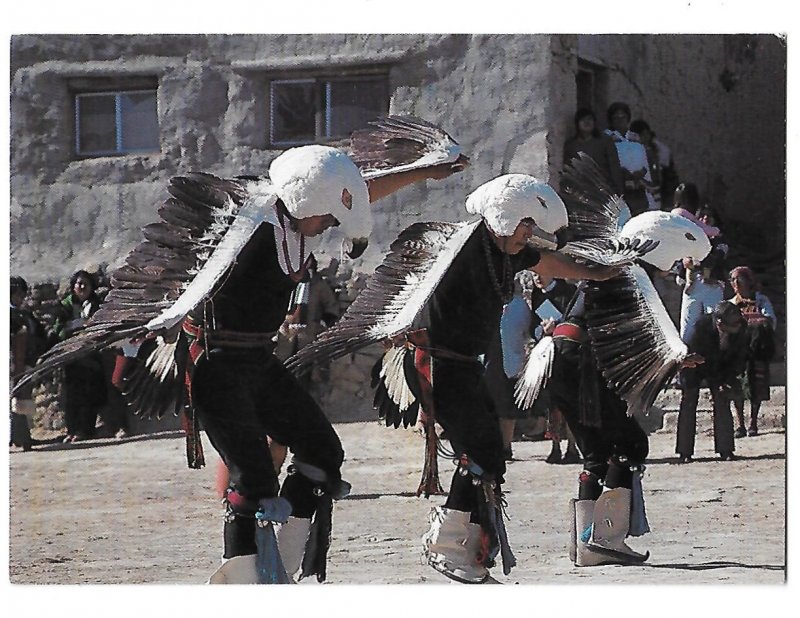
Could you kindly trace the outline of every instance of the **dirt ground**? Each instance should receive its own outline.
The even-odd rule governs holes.
[[[103,440],[68,445],[36,446],[32,452],[10,452],[10,581],[14,584],[201,584],[216,567],[221,553],[222,508],[212,489],[216,455],[203,436],[209,466],[199,471],[185,467],[183,438],[170,432],[123,441]],[[711,436],[699,436],[695,463],[675,465],[672,433],[651,434],[651,460],[643,483],[652,533],[630,542],[636,549],[651,551],[651,559],[643,566],[575,568],[566,554],[568,500],[574,493],[580,465],[548,465],[543,461],[550,447],[546,442],[514,442],[515,458],[507,473],[508,533],[519,565],[506,577],[498,567],[493,574],[500,583],[541,584],[635,583],[642,584],[779,584],[785,582],[785,432],[775,431],[737,441],[738,461],[722,462],[714,458]],[[443,584],[449,581],[421,563],[420,541],[431,505],[443,502],[442,497],[418,498],[413,494],[418,482],[423,449],[422,439],[412,431],[390,430],[371,422],[336,425],[347,453],[343,476],[353,484],[353,494],[336,505],[327,580],[332,584]],[[452,463],[440,458],[441,477],[446,487]]]

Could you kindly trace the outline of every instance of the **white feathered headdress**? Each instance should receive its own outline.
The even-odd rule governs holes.
[[[492,232],[499,236],[509,236],[513,235],[520,221],[526,218],[531,218],[542,231],[553,234],[568,224],[568,217],[564,203],[553,188],[546,183],[526,174],[506,174],[498,177],[480,186],[467,197],[466,206],[468,212],[482,217]]]
[[[619,234],[620,237],[629,239],[640,238],[658,241],[658,245],[640,259],[662,270],[669,270],[676,261],[689,256],[696,261],[701,261],[707,256],[711,249],[710,241],[704,232],[698,225],[686,218],[678,215],[661,211],[649,211],[631,218],[622,228]]]
[[[344,152],[328,146],[311,145],[289,149],[276,158],[269,167],[269,176],[275,191],[286,207],[290,215],[298,219],[327,214],[333,215],[339,222],[344,235],[351,239],[367,239],[372,231],[372,221],[367,186],[358,167]]]

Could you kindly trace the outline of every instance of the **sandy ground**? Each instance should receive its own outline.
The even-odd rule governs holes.
[[[203,436],[209,466],[199,471],[185,467],[183,439],[173,432],[158,436],[143,436],[120,443],[111,440],[35,447],[32,452],[10,452],[10,582],[17,584],[201,584],[217,566],[221,549],[222,508],[212,490],[216,455]],[[775,431],[737,441],[738,461],[722,462],[714,458],[710,436],[699,436],[695,463],[675,465],[672,433],[651,435],[651,459],[643,482],[652,532],[630,542],[637,550],[650,549],[652,559],[643,566],[575,568],[566,555],[568,500],[574,493],[580,465],[549,465],[543,462],[550,446],[543,442],[516,442],[507,477],[508,531],[519,565],[506,577],[498,566],[492,574],[502,583],[539,584],[611,583],[674,584],[779,584],[785,581],[785,433]],[[373,422],[337,425],[347,453],[343,476],[353,484],[353,495],[337,504],[327,580],[332,584],[443,584],[449,581],[422,563],[419,539],[425,529],[429,508],[444,498],[416,498],[423,443],[414,432],[382,428]],[[453,464],[440,458],[442,482],[447,485]]]

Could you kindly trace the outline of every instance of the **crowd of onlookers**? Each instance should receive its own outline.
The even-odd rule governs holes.
[[[68,291],[63,295],[51,320],[47,324],[36,317],[26,306],[29,284],[20,276],[11,276],[11,319],[11,344],[10,367],[12,384],[29,367],[34,366],[39,357],[57,343],[66,339],[79,329],[99,308],[102,301],[98,293],[98,281],[94,274],[80,269],[70,278]],[[64,423],[67,431],[62,441],[73,442],[95,437],[99,411],[107,399],[107,379],[100,353],[91,353],[66,365],[63,370],[62,388]],[[29,451],[32,443],[28,419],[34,412],[31,387],[12,398],[11,419],[11,442]],[[125,437],[125,428],[120,426],[116,437]]]

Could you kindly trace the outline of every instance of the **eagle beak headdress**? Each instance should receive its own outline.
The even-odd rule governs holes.
[[[640,238],[658,241],[658,245],[640,259],[664,271],[669,270],[676,261],[688,257],[700,262],[707,256],[711,249],[710,241],[701,227],[687,218],[676,214],[659,211],[648,211],[632,218],[622,226],[619,236],[623,238]]]
[[[568,224],[567,210],[562,200],[552,187],[530,175],[520,174],[505,174],[485,183],[470,194],[466,201],[466,208],[469,213],[481,216],[492,232],[498,236],[512,236],[521,220],[528,218],[532,219],[538,228],[548,234],[554,235]]]
[[[269,175],[275,191],[291,216],[297,219],[329,214],[336,218],[345,237],[345,249],[350,257],[357,257],[366,249],[368,238],[372,230],[372,221],[367,186],[358,167],[344,152],[331,147],[315,145],[292,148],[279,156],[270,164]]]

